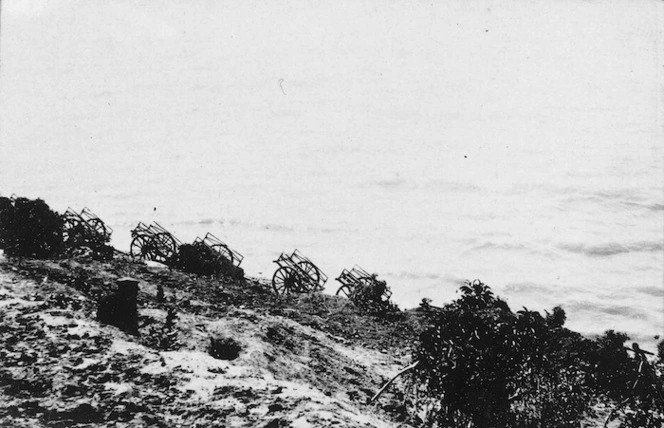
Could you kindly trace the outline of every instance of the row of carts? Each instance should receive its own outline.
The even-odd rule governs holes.
[[[162,226],[155,222],[150,225],[139,222],[135,229],[131,230],[132,240],[130,246],[130,254],[132,258],[139,259],[156,261],[161,263],[168,264],[177,255],[178,249],[182,244],[182,242]],[[207,247],[220,256],[231,262],[232,265],[239,267],[243,259],[242,255],[231,248],[211,233],[207,233],[203,238],[197,237],[194,242],[194,245],[202,245]]]
[[[274,261],[278,267],[272,278],[273,289],[278,294],[286,294],[316,292],[322,290],[328,278],[315,264],[296,249],[291,254],[283,253]],[[149,225],[140,222],[131,232],[130,256],[135,259],[149,260],[167,264],[176,257],[182,242],[164,227],[155,222]],[[79,214],[69,208],[63,216],[65,224],[65,241],[80,240],[77,245],[98,241],[109,242],[112,231],[102,220],[85,207]],[[354,266],[351,270],[345,269],[336,280],[342,284],[336,294],[350,298],[361,287],[375,285],[378,281],[375,275],[370,274],[359,266]],[[193,245],[204,245],[228,261],[234,266],[239,267],[244,257],[210,232],[202,238],[197,237]]]

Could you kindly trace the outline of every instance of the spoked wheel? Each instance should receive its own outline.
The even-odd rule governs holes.
[[[336,293],[336,295],[341,296],[348,298],[352,295],[353,290],[350,286],[346,285],[344,285],[338,289]]]
[[[309,281],[312,285],[312,288],[318,288],[320,281],[320,274],[317,267],[311,263],[307,261],[300,261],[296,266],[311,280]]]
[[[161,263],[165,263],[169,260],[176,254],[177,250],[177,245],[175,239],[168,233],[157,233],[152,238],[152,242],[153,254],[151,260],[153,260]]]
[[[130,245],[130,254],[132,258],[137,259],[152,259],[151,240],[150,238],[142,235],[136,235],[133,239]]]
[[[110,234],[108,230],[102,220],[96,218],[92,218],[87,222],[88,230],[94,234],[93,239],[99,239],[101,238],[106,241],[110,238]]]
[[[291,268],[281,267],[274,273],[272,280],[272,284],[276,294],[280,294],[283,295],[297,292],[301,285],[300,283],[300,279],[296,271]]]
[[[234,262],[233,254],[227,246],[223,244],[215,244],[210,247],[220,254],[220,255],[227,259],[233,264]]]

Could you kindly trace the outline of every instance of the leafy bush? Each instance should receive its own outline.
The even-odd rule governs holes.
[[[46,258],[57,257],[63,253],[63,222],[60,216],[55,212],[41,199],[32,200],[20,197],[14,199],[0,198],[0,245],[5,251],[8,256],[23,257]]]
[[[361,311],[370,314],[382,316],[389,314],[399,312],[398,307],[390,301],[391,292],[385,281],[377,280],[375,275],[369,279],[362,282],[356,286],[349,298],[352,303]]]
[[[179,247],[177,255],[173,263],[175,267],[185,272],[194,273],[201,275],[213,275],[217,273],[219,269],[218,255],[212,250],[205,245],[197,244],[184,244]]]
[[[625,388],[620,390],[626,398],[615,405],[613,410],[607,419],[607,422],[616,418],[620,420],[619,428],[661,428],[664,424],[664,363],[662,352],[662,341],[658,346],[658,356],[652,363],[648,361],[644,352],[634,343],[631,350],[635,358],[631,358],[626,362],[622,361],[624,356],[620,356],[620,369],[615,371],[619,376],[627,370],[619,370],[626,366],[632,369],[629,376],[625,376],[623,380],[628,386],[628,391],[624,393]],[[610,336],[619,342],[627,336],[608,332],[604,336]]]
[[[651,426],[638,424],[661,420],[661,392],[653,394],[654,379],[659,379],[654,391],[661,391],[661,375],[649,377],[649,387],[640,392],[634,388],[634,382],[639,376],[639,363],[627,354],[624,343],[628,336],[610,331],[593,341],[565,328],[565,312],[558,306],[545,315],[526,309],[513,313],[505,301],[495,297],[488,286],[477,280],[461,287],[461,298],[441,308],[435,308],[425,299],[421,306],[429,325],[421,335],[413,357],[417,364],[411,372],[411,378],[417,386],[416,399],[419,409],[428,411],[427,421],[430,425],[462,427],[472,426],[479,427],[577,427],[584,416],[593,415],[593,405],[600,396],[618,400],[630,396],[630,404],[622,413],[624,427]]]
[[[199,242],[191,244],[184,244],[180,246],[176,255],[172,263],[172,266],[185,272],[194,273],[200,275],[221,275],[238,279],[244,279],[244,273],[242,269],[233,265],[230,261],[214,250],[203,243]]]
[[[604,394],[609,398],[613,400],[622,400],[631,395],[631,383],[633,383],[638,365],[628,354],[627,350],[624,345],[629,338],[626,334],[608,330],[601,336],[595,339],[593,348],[588,357],[593,369],[593,375],[591,381],[593,386],[598,393]]]
[[[14,212],[13,200],[5,197],[0,197],[0,249],[5,249],[9,238],[8,236],[10,225],[13,224]]]

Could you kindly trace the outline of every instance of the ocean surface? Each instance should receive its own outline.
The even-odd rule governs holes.
[[[415,307],[426,296],[439,306],[455,298],[463,280],[482,279],[515,310],[565,308],[570,328],[593,335],[609,329],[624,331],[651,350],[664,326],[664,1],[501,0],[397,1],[174,1],[2,1],[0,32],[0,194],[44,198],[55,210],[90,208],[114,228],[113,245],[128,250],[131,229],[139,222],[157,221],[185,242],[211,231],[246,257],[242,265],[249,275],[271,278],[279,253],[297,248],[330,276],[325,292],[336,293],[338,273],[357,264],[387,280],[401,308]]]

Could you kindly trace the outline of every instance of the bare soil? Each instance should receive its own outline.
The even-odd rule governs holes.
[[[367,404],[369,399],[389,377],[410,363],[409,356],[421,322],[415,312],[402,312],[389,319],[363,315],[343,298],[321,294],[275,296],[267,282],[250,278],[243,281],[195,276],[122,258],[106,263],[78,260],[47,261],[27,260],[0,260],[0,418],[0,426],[15,427],[151,426],[176,427],[358,427],[417,426],[417,417],[408,416],[403,391],[409,386],[396,382],[377,403]],[[96,322],[97,301],[114,290],[116,279],[127,276],[139,279],[139,337],[131,336],[114,327]],[[169,310],[176,315],[172,329],[166,324]]]

